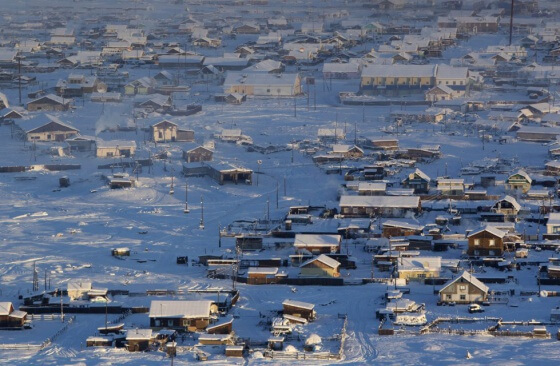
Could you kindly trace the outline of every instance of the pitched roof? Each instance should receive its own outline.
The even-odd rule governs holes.
[[[439,292],[441,292],[448,287],[461,279],[463,279],[470,283],[484,292],[488,292],[489,291],[489,287],[484,284],[479,280],[471,274],[466,271],[464,271],[460,276],[454,279],[449,281],[445,284],[443,286],[440,290]]]
[[[470,233],[467,237],[469,238],[485,231],[490,233],[495,236],[502,238],[506,235],[506,232],[491,226],[486,226]]]
[[[0,302],[0,316],[2,316],[9,315],[12,307],[12,303],[10,302]]]
[[[311,263],[318,261],[334,269],[338,268],[339,267],[341,263],[336,260],[331,258],[324,254],[322,254],[319,256],[311,259],[303,263],[299,268],[304,267]]]

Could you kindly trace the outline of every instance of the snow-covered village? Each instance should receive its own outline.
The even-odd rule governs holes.
[[[560,2],[552,0],[4,0],[0,22],[0,364],[15,365],[291,365],[296,364],[485,365],[559,365],[560,352]]]

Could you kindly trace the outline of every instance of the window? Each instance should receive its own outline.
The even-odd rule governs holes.
[[[446,297],[447,300],[451,300],[452,298],[453,297],[449,294],[447,294]]]
[[[489,246],[495,246],[495,239],[490,239],[489,242]]]
[[[107,155],[105,156],[109,157],[113,157],[114,156],[113,152],[107,152]]]
[[[456,81],[453,81],[453,85],[456,85]]]
[[[479,246],[480,244],[480,239],[474,239],[474,244],[475,246]]]
[[[466,300],[466,295],[460,295],[460,300]]]
[[[171,327],[173,326],[173,320],[168,320],[168,326]]]
[[[51,135],[49,134],[47,134],[47,140],[50,140],[51,139]]]
[[[155,326],[158,327],[162,324],[161,323],[160,320],[155,320]]]
[[[352,213],[357,214],[358,214],[359,210],[358,212],[358,208],[353,208],[352,211]]]
[[[270,89],[267,89],[267,93],[270,93]]]
[[[158,136],[160,139],[163,138],[163,134],[160,130],[158,133]]]
[[[183,320],[182,322],[183,326],[187,327],[189,324],[189,323],[187,319],[183,319]]]
[[[466,289],[466,285],[460,285],[459,287],[460,291],[465,291]]]

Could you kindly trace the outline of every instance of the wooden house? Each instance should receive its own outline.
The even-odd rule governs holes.
[[[71,105],[72,99],[65,99],[56,95],[52,94],[48,94],[38,98],[27,103],[27,111],[66,111],[70,109]]]
[[[382,225],[382,237],[386,238],[404,236],[419,235],[423,232],[424,226],[412,224],[404,221],[386,220]]]
[[[289,315],[296,316],[310,321],[316,318],[316,312],[314,309],[315,305],[314,304],[298,301],[288,299],[283,301],[282,305],[283,307],[283,315]]]
[[[317,257],[311,259],[303,263],[300,267],[300,277],[339,277],[340,275],[339,271],[340,263],[336,260],[331,258],[324,254],[322,254]]]
[[[96,143],[96,156],[103,158],[116,158],[123,157],[128,158],[134,156],[136,151],[136,141],[131,141],[113,140],[109,141],[97,140]]]
[[[437,65],[403,65],[395,64],[393,65],[370,65],[362,69],[360,87],[362,93],[375,95],[380,94],[390,96],[399,96],[422,93],[436,85],[436,77]]]
[[[225,93],[237,93],[256,96],[268,96],[277,97],[296,96],[302,94],[301,78],[298,73],[294,73],[272,74],[260,72],[237,72],[231,71],[227,73],[223,86]]]
[[[453,303],[463,304],[478,303],[487,301],[488,299],[489,288],[474,276],[466,271],[464,271],[460,276],[446,283],[439,291],[440,302],[444,303],[455,302]]]
[[[196,147],[185,151],[183,151],[183,159],[188,163],[195,162],[212,161],[213,157],[213,151],[205,147],[201,146]]]
[[[30,120],[18,120],[15,125],[24,132],[27,141],[51,141],[62,142],[69,138],[75,137],[80,132],[76,128],[54,116],[50,115],[36,117]]]
[[[244,346],[240,345],[229,345],[225,347],[225,356],[228,357],[244,357],[244,353],[245,349]]]
[[[361,181],[359,182],[358,183],[357,190],[359,195],[373,196],[376,195],[385,195],[387,190],[387,184],[384,182],[365,182]]]
[[[153,141],[158,142],[173,142],[177,141],[184,142],[190,142],[194,141],[194,131],[190,130],[186,130],[178,128],[178,125],[165,119],[150,126],[151,134]]]
[[[560,128],[554,127],[543,127],[523,126],[518,130],[516,132],[516,136],[519,140],[537,142],[550,142],[555,141],[560,134]]]
[[[408,214],[415,214],[421,212],[421,204],[419,196],[355,196],[343,195],[340,199],[340,212],[343,217],[373,217],[377,216],[384,217],[404,217]]]
[[[380,150],[391,151],[398,150],[399,146],[399,142],[398,139],[372,139],[371,138],[370,143],[373,148],[373,149]]]
[[[0,302],[0,328],[19,328],[23,327],[27,319],[27,314],[25,311],[15,310],[11,302]]]
[[[506,233],[498,229],[491,226],[487,226],[485,227],[470,233],[468,236],[468,250],[467,252],[469,256],[501,256],[504,252],[504,238]]]
[[[408,188],[413,188],[415,194],[428,193],[430,188],[430,181],[431,181],[430,177],[423,172],[419,169],[415,169],[415,171],[411,173],[404,179],[403,179],[401,183],[403,187]]]
[[[65,141],[68,145],[71,151],[81,151],[79,152],[94,151],[96,142],[94,137],[80,136],[76,136],[71,138],[67,138]]]
[[[263,248],[263,240],[262,236],[241,234],[236,236],[236,247],[243,251],[260,250]]]
[[[360,148],[354,145],[338,144],[334,144],[332,147],[332,151],[329,153],[331,154],[339,156],[343,158],[359,158],[363,157],[364,153],[364,151]]]
[[[145,95],[154,93],[157,83],[153,78],[149,77],[143,77],[133,81],[125,85],[124,90],[126,95],[137,95],[135,94]]]
[[[456,179],[442,178],[438,178],[437,183],[437,189],[442,195],[449,196],[460,196],[464,195],[465,190],[464,179]]]
[[[232,345],[233,343],[233,338],[232,334],[203,334],[199,335],[198,340],[199,344],[204,345]]]
[[[275,283],[278,273],[278,267],[250,267],[247,272],[247,283],[255,285]]]
[[[110,347],[114,344],[113,343],[114,340],[112,336],[91,336],[86,339],[86,347]]]
[[[552,212],[548,213],[548,217],[546,225],[546,230],[547,234],[558,235],[560,235],[560,213]]]
[[[527,193],[530,189],[532,184],[532,180],[528,174],[524,170],[520,170],[515,173],[511,174],[505,181],[506,189],[507,190],[515,192],[515,191],[519,191],[523,193]]]
[[[517,215],[521,209],[521,205],[517,201],[516,199],[511,196],[507,195],[505,197],[500,199],[493,204],[491,208],[492,212],[504,215],[507,220],[505,221],[510,221],[509,218],[514,219],[518,216]]]
[[[294,247],[296,251],[300,252],[304,250],[313,253],[336,253],[340,252],[341,236],[339,235],[321,234],[296,234],[294,241]]]
[[[415,280],[421,280],[427,278],[431,278],[438,277],[441,270],[441,257],[401,257],[397,260],[398,275],[400,279]]]
[[[127,330],[125,338],[128,351],[133,352],[140,352],[148,350],[151,342],[154,340],[152,329],[130,329],[132,330]]]
[[[428,101],[435,102],[443,100],[449,100],[453,99],[454,91],[453,89],[446,85],[437,85],[430,89],[425,92],[425,100]]]
[[[175,301],[157,300],[153,300],[150,305],[149,317],[150,321],[150,327],[156,329],[166,328],[193,332],[206,329],[213,319],[213,314],[217,312],[218,308],[212,301],[199,301],[179,300]]]
[[[177,84],[176,80],[177,80],[170,72],[166,71],[161,71],[152,78],[155,80],[158,87],[165,86],[176,86]]]

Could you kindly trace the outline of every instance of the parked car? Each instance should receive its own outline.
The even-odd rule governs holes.
[[[479,313],[484,312],[484,308],[481,306],[477,304],[470,304],[468,310],[469,313]]]

